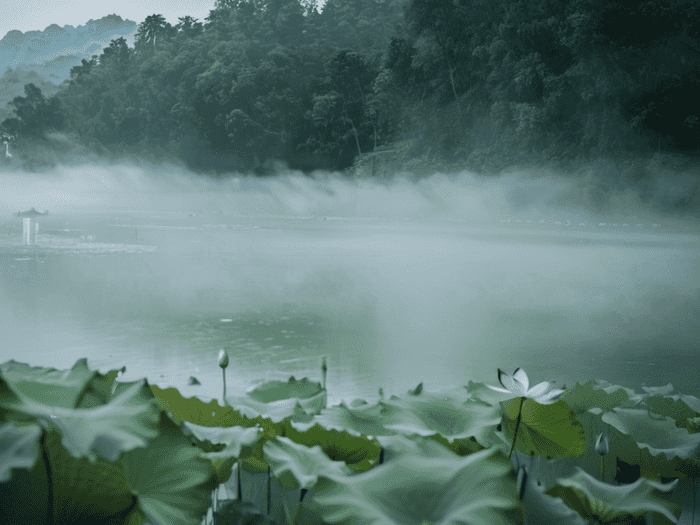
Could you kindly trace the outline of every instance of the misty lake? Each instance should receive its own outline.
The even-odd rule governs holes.
[[[700,241],[697,226],[623,216],[611,223],[581,212],[507,207],[505,192],[491,204],[483,204],[493,191],[478,187],[480,208],[467,199],[464,184],[437,177],[432,183],[375,186],[331,180],[322,183],[291,177],[233,183],[168,193],[159,186],[125,191],[110,179],[98,186],[48,178],[28,189],[18,183],[2,199],[0,229],[0,362],[11,360],[66,369],[85,356],[90,367],[105,371],[126,365],[125,381],[143,377],[160,386],[175,386],[188,396],[221,398],[221,373],[216,357],[221,347],[229,351],[228,389],[238,395],[257,380],[309,377],[320,381],[321,356],[328,356],[329,404],[358,397],[376,399],[379,386],[388,394],[400,394],[422,382],[429,391],[466,385],[469,380],[497,384],[496,369],[525,368],[532,382],[555,380],[569,385],[597,378],[635,388],[671,383],[682,392],[700,397]],[[22,221],[12,213],[32,207],[50,209],[33,244],[23,244]],[[432,213],[438,195],[442,214]],[[202,385],[187,385],[193,375]]]

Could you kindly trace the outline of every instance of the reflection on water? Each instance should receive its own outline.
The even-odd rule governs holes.
[[[231,359],[229,391],[240,392],[258,379],[285,379],[292,374],[320,380],[320,356],[329,355],[329,401],[356,396],[374,398],[380,385],[388,394],[403,391],[424,380],[428,389],[451,388],[473,380],[494,383],[498,366],[509,371],[521,365],[536,382],[547,379],[567,382],[599,378],[635,387],[671,383],[686,393],[698,395],[697,339],[699,255],[697,235],[599,230],[584,225],[577,231],[563,230],[564,226],[472,225],[468,223],[312,217],[217,217],[194,217],[187,214],[138,214],[47,217],[33,245],[23,245],[15,223],[7,223],[0,237],[0,322],[4,323],[0,362],[10,359],[65,369],[82,356],[102,371],[127,365],[126,381],[144,377],[161,386],[178,386],[186,395],[221,396],[221,372],[217,364],[218,349],[226,348]],[[195,376],[202,385],[188,386],[188,377]]]

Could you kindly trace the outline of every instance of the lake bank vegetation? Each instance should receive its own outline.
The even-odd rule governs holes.
[[[30,170],[52,162],[67,162],[90,154],[112,160],[127,158],[180,164],[193,171],[215,175],[237,171],[265,175],[284,169],[342,171],[365,177],[389,177],[402,172],[415,176],[465,170],[494,175],[515,167],[551,168],[578,178],[593,170],[598,192],[630,188],[642,198],[654,199],[657,183],[677,187],[676,174],[684,187],[669,206],[682,214],[700,208],[699,178],[700,104],[694,95],[700,78],[699,5],[689,2],[661,3],[644,0],[621,4],[592,0],[568,2],[509,0],[459,0],[437,3],[424,0],[328,0],[320,11],[314,0],[219,0],[204,22],[185,16],[174,26],[155,13],[142,22],[133,47],[120,37],[100,54],[74,68],[58,93],[47,98],[32,83],[8,105],[15,115],[2,123],[5,132],[17,138],[16,152]]]

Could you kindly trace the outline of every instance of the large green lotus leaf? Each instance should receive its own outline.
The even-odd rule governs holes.
[[[525,488],[522,500],[523,507],[527,516],[525,523],[532,525],[586,525],[590,523],[585,520],[576,512],[562,501],[562,499],[553,497],[545,493],[545,486],[540,484],[529,474],[525,480]]]
[[[165,413],[161,412],[158,428],[159,434],[149,442],[148,447],[134,449],[124,454],[121,459],[127,484],[133,494],[137,496],[139,518],[154,525],[196,524],[200,522],[211,503],[211,493],[217,485],[216,472],[210,461],[200,456],[200,451],[189,442],[180,429]]]
[[[594,407],[600,408],[605,411],[609,411],[625,402],[629,399],[629,395],[625,390],[621,388],[613,390],[600,388],[595,381],[589,381],[584,384],[577,383],[571,388],[565,391],[559,399],[563,401],[578,415]]]
[[[271,438],[281,433],[285,422],[275,423],[268,419],[257,417],[251,419],[244,416],[238,411],[229,406],[223,408],[214,400],[207,403],[195,397],[185,399],[180,392],[174,388],[161,389],[156,385],[150,385],[151,390],[162,409],[169,413],[177,424],[187,421],[201,426],[220,427],[231,427],[235,426],[250,427],[260,426],[264,431],[266,437]]]
[[[262,431],[259,427],[246,428],[242,427],[206,427],[183,421],[182,428],[184,435],[193,437],[200,443],[220,444],[216,451],[208,450],[200,455],[211,461],[216,470],[219,483],[225,483],[231,476],[233,464],[239,459],[247,458],[253,455],[255,446],[261,437]]]
[[[643,399],[642,406],[648,407],[653,412],[657,414],[670,417],[675,420],[677,426],[681,426],[686,428],[687,420],[700,416],[698,412],[692,408],[679,396],[649,395]]]
[[[289,490],[296,490],[300,488],[308,489],[315,485],[319,475],[331,475],[339,477],[350,475],[354,472],[345,463],[331,460],[318,445],[311,447],[295,443],[291,439],[283,437],[277,437],[263,445],[263,452],[272,472],[284,489]]]
[[[577,473],[567,478],[557,479],[557,484],[550,488],[544,493],[550,496],[562,499],[565,504],[577,512],[586,520],[601,523],[611,523],[625,519],[631,516],[638,517],[650,512],[664,517],[672,522],[676,523],[682,509],[673,503],[660,497],[659,492],[669,492],[677,485],[678,480],[667,484],[663,484],[651,481],[645,478],[640,478],[631,484],[617,486],[603,483],[577,466]]]
[[[329,407],[323,410],[308,423],[291,422],[292,427],[301,432],[308,430],[316,424],[328,430],[333,429],[347,432],[352,435],[358,436],[365,435],[377,436],[392,435],[397,432],[385,428],[382,421],[383,415],[386,411],[382,402],[374,405],[356,403],[356,406],[348,406],[342,402],[338,405]]]
[[[292,375],[289,380],[285,382],[275,380],[265,382],[246,391],[246,395],[262,403],[270,403],[283,400],[292,399],[308,399],[316,396],[324,390],[321,384],[310,380],[307,377],[297,380]]]
[[[108,404],[88,409],[73,409],[49,406],[26,398],[21,404],[16,403],[10,406],[15,410],[34,417],[47,429],[55,428],[61,433],[63,446],[76,458],[87,457],[94,462],[99,455],[110,461],[116,461],[123,452],[139,447],[146,447],[147,440],[157,435],[157,429],[159,409],[153,401],[143,398],[143,387],[146,380],[141,380],[111,400]]]
[[[602,379],[593,380],[594,385],[608,393],[613,393],[617,391],[622,390],[627,393],[628,399],[619,405],[622,408],[633,408],[641,402],[646,395],[645,393],[639,394],[633,389],[619,385],[614,384]]]
[[[512,470],[512,465],[500,451],[492,447],[462,458],[453,456],[449,458],[428,458],[408,453],[391,462],[379,466],[368,472],[348,477],[320,476],[313,498],[324,521],[338,525],[352,524],[397,525],[420,525],[424,523],[435,525],[466,523],[473,525],[504,525],[512,523],[512,514],[520,512]]]
[[[642,386],[642,390],[649,396],[653,396],[657,395],[662,396],[667,396],[671,394],[674,389],[673,385],[669,382],[667,385],[656,387],[652,387]]]
[[[260,417],[271,420],[274,423],[279,423],[284,420],[293,417],[298,413],[301,408],[301,414],[317,414],[327,405],[327,392],[323,390],[312,397],[304,399],[296,398],[283,399],[266,403],[245,396],[239,397],[227,396],[227,402],[244,416],[250,419]]]
[[[388,463],[406,454],[411,454],[429,458],[443,458],[441,459],[455,458],[454,452],[449,449],[446,441],[440,441],[433,438],[427,438],[416,435],[412,436],[396,435],[391,436],[378,436],[376,439],[382,447],[383,453],[383,463]]]
[[[86,458],[76,458],[63,447],[60,434],[52,430],[47,432],[44,445],[50,466],[53,500],[54,523],[105,523],[112,519],[121,518],[120,523],[134,509],[134,496],[126,483],[123,467],[120,462],[110,462],[99,456],[93,463]]]
[[[500,446],[501,442],[495,435],[495,428],[489,433],[488,442],[486,446],[479,444],[474,437],[460,439],[456,439],[449,441],[445,438],[439,435],[431,436],[432,440],[436,441],[459,456],[464,456],[494,445]]]
[[[424,393],[384,403],[388,410],[383,419],[384,426],[388,429],[402,434],[428,436],[438,434],[450,441],[471,437],[475,437],[480,444],[487,444],[489,435],[493,427],[497,426],[501,422],[500,407],[496,406],[486,406],[482,404],[470,401],[465,402],[445,395]]]
[[[548,405],[543,405],[526,398],[523,404],[520,424],[517,435],[516,448],[521,452],[528,455],[533,452],[542,456],[555,457],[580,457],[584,455],[586,442],[584,427],[575,415],[572,409],[561,399],[555,403]],[[515,430],[521,398],[515,398],[502,403],[504,410],[504,416],[502,420],[503,431],[507,442],[512,442]]]
[[[601,420],[611,419],[617,412],[616,423],[610,425],[609,432],[610,443],[615,445],[614,449],[617,456],[622,460],[630,464],[639,465],[642,476],[655,481],[661,481],[662,476],[668,478],[676,477],[683,478],[692,478],[700,476],[700,462],[697,455],[686,456],[692,449],[692,440],[689,444],[686,438],[696,439],[700,438],[700,434],[688,434],[686,430],[675,426],[672,419],[653,414],[646,410],[638,409],[616,409],[615,412],[604,414]],[[627,421],[627,417],[622,415],[622,410],[634,410],[639,411],[632,415],[631,422]],[[654,430],[664,432],[670,430],[669,441],[663,436],[654,436]],[[668,448],[668,444],[678,444],[678,449]],[[652,429],[644,429],[646,425],[651,425]],[[659,450],[658,445],[665,447]]]
[[[371,468],[371,462],[377,459],[380,453],[380,447],[374,442],[365,437],[352,435],[345,431],[327,430],[319,425],[316,425],[304,432],[300,432],[291,427],[287,428],[287,437],[296,443],[311,447],[319,445],[327,456],[334,461],[343,461],[351,466],[362,463],[362,469]]]
[[[27,364],[11,360],[0,365],[0,371],[5,379],[11,386],[14,391],[22,396],[42,404],[66,408],[75,408],[88,385],[97,373],[88,369],[86,359],[79,359],[70,370],[58,370],[53,368],[31,367]]]
[[[78,401],[77,408],[90,408],[108,403],[113,396],[116,389],[115,382],[119,375],[127,370],[125,366],[120,369],[110,370],[105,376],[97,371],[95,375],[87,386],[82,396]]]
[[[224,444],[228,453],[235,457],[251,453],[253,445],[260,439],[260,435],[263,431],[258,427],[213,427],[198,425],[190,422],[184,421],[181,427],[185,436],[193,436],[200,441],[206,441],[213,444]]]
[[[602,415],[602,420],[616,428],[620,432],[629,436],[637,443],[640,448],[647,448],[652,455],[664,454],[669,460],[675,457],[686,458],[696,458],[700,439],[700,434],[689,434],[686,429],[677,427],[674,420],[670,417],[653,414],[648,410],[643,409],[615,408],[614,410]]]
[[[39,442],[42,432],[42,428],[36,424],[19,424],[13,421],[9,421],[5,423],[0,423],[0,482],[8,482],[12,477],[12,469],[31,469],[35,464],[39,454],[40,449]]]

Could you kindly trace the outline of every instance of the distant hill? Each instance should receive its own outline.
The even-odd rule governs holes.
[[[122,19],[119,15],[112,14],[76,27],[69,25],[62,27],[52,24],[43,31],[29,31],[25,33],[15,30],[8,32],[0,41],[0,122],[14,115],[5,105],[18,96],[24,96],[24,84],[34,83],[47,98],[56,93],[59,85],[69,78],[71,68],[80,64],[82,59],[90,59],[92,55],[98,55],[113,40],[123,36],[132,47],[138,25],[134,21]]]
[[[53,23],[43,31],[30,31],[23,33],[17,30],[9,31],[0,41],[0,73],[4,73],[9,68],[16,68],[20,66],[48,66],[48,77],[53,73],[60,79],[57,83],[68,77],[64,75],[67,65],[69,71],[72,66],[80,63],[83,58],[89,59],[93,55],[100,54],[103,48],[108,46],[111,40],[124,36],[131,46],[138,27],[136,22],[123,19],[114,13],[97,20],[90,20],[84,25],[76,27],[69,25],[61,27]],[[44,76],[44,71],[35,70]]]

